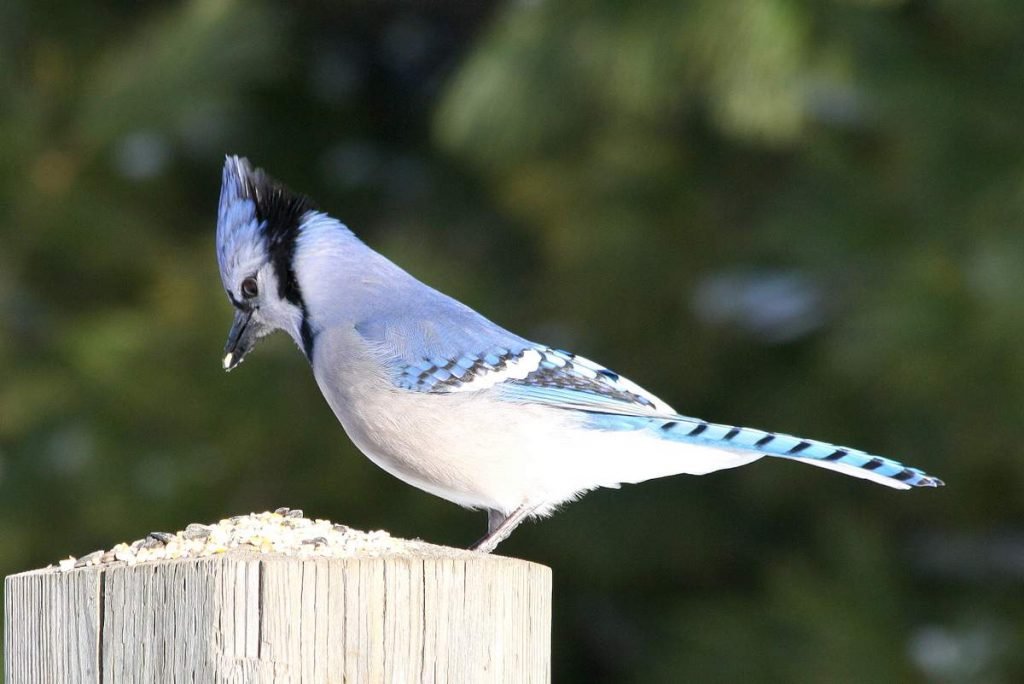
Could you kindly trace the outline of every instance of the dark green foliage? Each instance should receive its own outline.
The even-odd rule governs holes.
[[[301,354],[279,335],[228,377],[220,369],[220,353],[232,314],[216,273],[213,236],[223,154],[243,153],[350,225],[366,241],[423,279],[528,337],[589,356],[652,390],[686,414],[843,443],[901,460],[947,480],[946,489],[903,493],[778,460],[701,478],[678,478],[592,494],[551,520],[519,530],[501,551],[550,564],[555,570],[557,681],[1009,682],[1022,680],[1024,512],[1024,306],[1024,13],[1021,2],[736,0],[465,3],[258,3],[227,0],[93,6],[13,0],[0,7],[0,376],[0,571],[7,574],[196,521],[287,505],[345,523],[464,547],[484,530],[484,515],[465,512],[393,480],[354,451],[319,394]]]

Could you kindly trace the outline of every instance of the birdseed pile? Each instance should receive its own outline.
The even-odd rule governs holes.
[[[393,538],[385,531],[362,532],[327,520],[305,518],[301,509],[280,508],[272,512],[253,513],[223,519],[213,524],[191,524],[176,533],[152,532],[144,538],[130,543],[121,543],[108,550],[98,550],[78,558],[72,557],[59,561],[57,568],[63,572],[78,568],[119,564],[133,565],[141,562],[172,559],[210,557],[236,549],[269,553],[280,553],[300,557],[344,557],[392,554],[426,544]]]

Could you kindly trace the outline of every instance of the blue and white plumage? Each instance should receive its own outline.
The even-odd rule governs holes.
[[[540,345],[505,330],[464,305],[423,284],[357,239],[344,225],[316,209],[308,198],[292,192],[241,158],[229,156],[224,167],[217,232],[217,253],[223,285],[236,311],[223,360],[227,371],[237,366],[259,338],[278,328],[287,331],[306,355],[320,389],[351,439],[375,463],[400,479],[453,502],[488,511],[488,534],[474,548],[491,552],[526,516],[543,516],[586,491],[675,474],[703,474],[749,463],[766,455],[800,461],[900,489],[942,486],[941,480],[891,460],[849,448],[758,430],[711,423],[677,414],[668,404],[613,371],[574,354]]]

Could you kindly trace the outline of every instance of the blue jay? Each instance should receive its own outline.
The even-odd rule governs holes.
[[[472,548],[489,553],[527,517],[543,517],[589,490],[684,473],[698,475],[747,464],[766,455],[804,462],[899,489],[942,486],[943,481],[895,461],[848,448],[774,432],[716,424],[679,414],[665,402],[615,372],[573,353],[534,343],[500,327],[459,302],[422,283],[360,241],[345,225],[317,209],[307,197],[294,193],[242,158],[231,156],[224,165],[217,231],[217,254],[223,286],[235,312],[223,359],[225,371],[237,367],[260,338],[279,328],[287,332],[301,349],[327,402],[356,446],[381,468],[409,484],[463,506],[488,512],[488,533]]]

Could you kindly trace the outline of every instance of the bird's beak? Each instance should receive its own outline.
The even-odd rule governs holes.
[[[229,334],[222,363],[225,371],[230,371],[240,364],[246,355],[255,345],[260,336],[261,325],[252,319],[252,311],[244,311],[236,309],[233,322]]]

